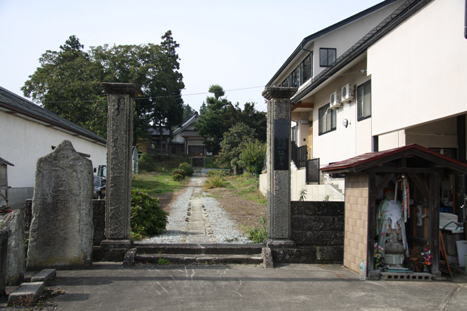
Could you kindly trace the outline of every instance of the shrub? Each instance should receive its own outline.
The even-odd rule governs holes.
[[[256,227],[248,229],[247,231],[247,235],[249,239],[255,243],[262,243],[266,241],[268,234],[267,235],[266,225],[266,221],[264,217],[261,217],[259,220],[260,225]]]
[[[259,175],[261,172],[264,164],[266,153],[266,145],[258,141],[251,141],[245,143],[242,145],[243,149],[239,157],[243,167],[252,174]]]
[[[205,187],[208,189],[225,187],[228,184],[222,176],[210,176],[212,177],[208,177],[205,183]]]
[[[185,176],[192,176],[194,171],[192,166],[188,163],[187,162],[183,162],[182,164],[181,162],[178,168],[182,170],[183,170]]]
[[[175,181],[180,181],[184,179],[185,177],[185,173],[182,169],[178,168],[172,171],[172,176]]]
[[[167,223],[167,213],[160,208],[159,200],[139,191],[133,190],[131,191],[132,198],[131,215],[130,219],[132,231],[134,237],[140,237],[151,236],[163,233],[165,231]]]
[[[155,171],[157,166],[156,164],[157,162],[155,158],[151,155],[147,153],[144,153],[140,156],[138,164],[140,170],[148,172]]]

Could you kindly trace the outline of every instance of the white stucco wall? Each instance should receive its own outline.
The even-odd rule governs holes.
[[[368,72],[372,77],[373,115],[373,135],[386,133],[454,115],[467,112],[467,41],[464,37],[465,0],[435,0],[384,37],[368,49]]]
[[[306,50],[313,50],[313,76],[315,76],[327,67],[321,67],[319,60],[319,48],[336,48],[337,57],[341,56],[342,54],[372,29],[399,6],[403,1],[399,0],[355,21],[315,39],[306,46]],[[302,61],[309,53],[304,53],[302,55],[289,64],[283,72],[279,75],[274,84],[280,84]],[[299,90],[307,86],[311,82],[309,80],[300,86]]]
[[[314,52],[313,59],[313,67],[314,75],[316,75],[327,67],[320,67],[319,56],[319,48],[337,48],[337,57],[341,56],[342,54],[372,29],[376,26],[386,17],[398,7],[403,1],[399,0],[375,12],[323,36],[318,38],[314,41],[313,48]]]
[[[347,71],[346,73],[332,81],[325,87],[316,93],[313,98],[314,106],[313,113],[313,158],[320,158],[320,167],[327,166],[330,162],[334,162],[342,160],[364,153],[372,151],[372,140],[371,129],[373,122],[371,117],[357,122],[357,113],[356,98],[351,102],[344,105],[336,110],[336,130],[320,135],[319,134],[319,109],[323,106],[329,103],[329,97],[332,92],[336,91],[340,92],[340,88],[347,83],[354,85],[361,85],[370,78],[360,71],[365,68],[365,59]],[[344,120],[348,120],[348,127],[343,126]]]
[[[11,187],[34,187],[36,163],[39,158],[51,152],[52,152],[51,145],[58,146],[64,139],[71,141],[75,149],[79,152],[89,154],[95,168],[99,165],[106,164],[106,149],[105,145],[95,143],[80,137],[74,136],[61,130],[51,127],[47,127],[39,123],[0,111],[0,156],[16,165],[8,168],[8,182]]]

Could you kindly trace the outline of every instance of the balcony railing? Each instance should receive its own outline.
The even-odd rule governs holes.
[[[320,181],[320,161],[319,157],[314,159],[308,160],[306,162],[306,182],[307,184],[312,183],[319,183]]]
[[[305,145],[300,147],[299,148],[293,140],[291,144],[292,146],[292,161],[293,161],[297,168],[301,168],[306,167],[307,157],[308,157],[307,150],[307,146]]]

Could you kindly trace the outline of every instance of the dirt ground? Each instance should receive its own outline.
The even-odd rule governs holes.
[[[207,190],[208,193],[217,199],[225,210],[227,211],[231,218],[233,220],[239,225],[239,229],[243,231],[249,227],[255,227],[259,225],[259,219],[262,217],[266,217],[266,206],[261,204],[250,201],[240,197],[233,192],[233,191],[226,188],[215,188]]]
[[[186,189],[183,188],[179,190],[178,191],[165,193],[158,195],[158,197],[160,204],[161,208],[168,213],[170,213],[171,208],[170,207],[171,203]]]

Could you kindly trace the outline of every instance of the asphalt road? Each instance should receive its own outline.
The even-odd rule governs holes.
[[[360,281],[355,274],[337,265],[290,265],[273,269],[265,269],[254,266],[139,266],[132,268],[124,268],[115,264],[96,264],[93,268],[86,270],[70,270],[58,271],[58,277],[52,288],[64,291],[64,294],[48,300],[43,310],[66,310],[70,311],[95,310],[109,310],[113,311],[126,310],[233,310],[237,311],[252,310],[360,310],[371,311],[384,310],[388,311],[405,310],[467,310],[467,283],[442,282]]]

